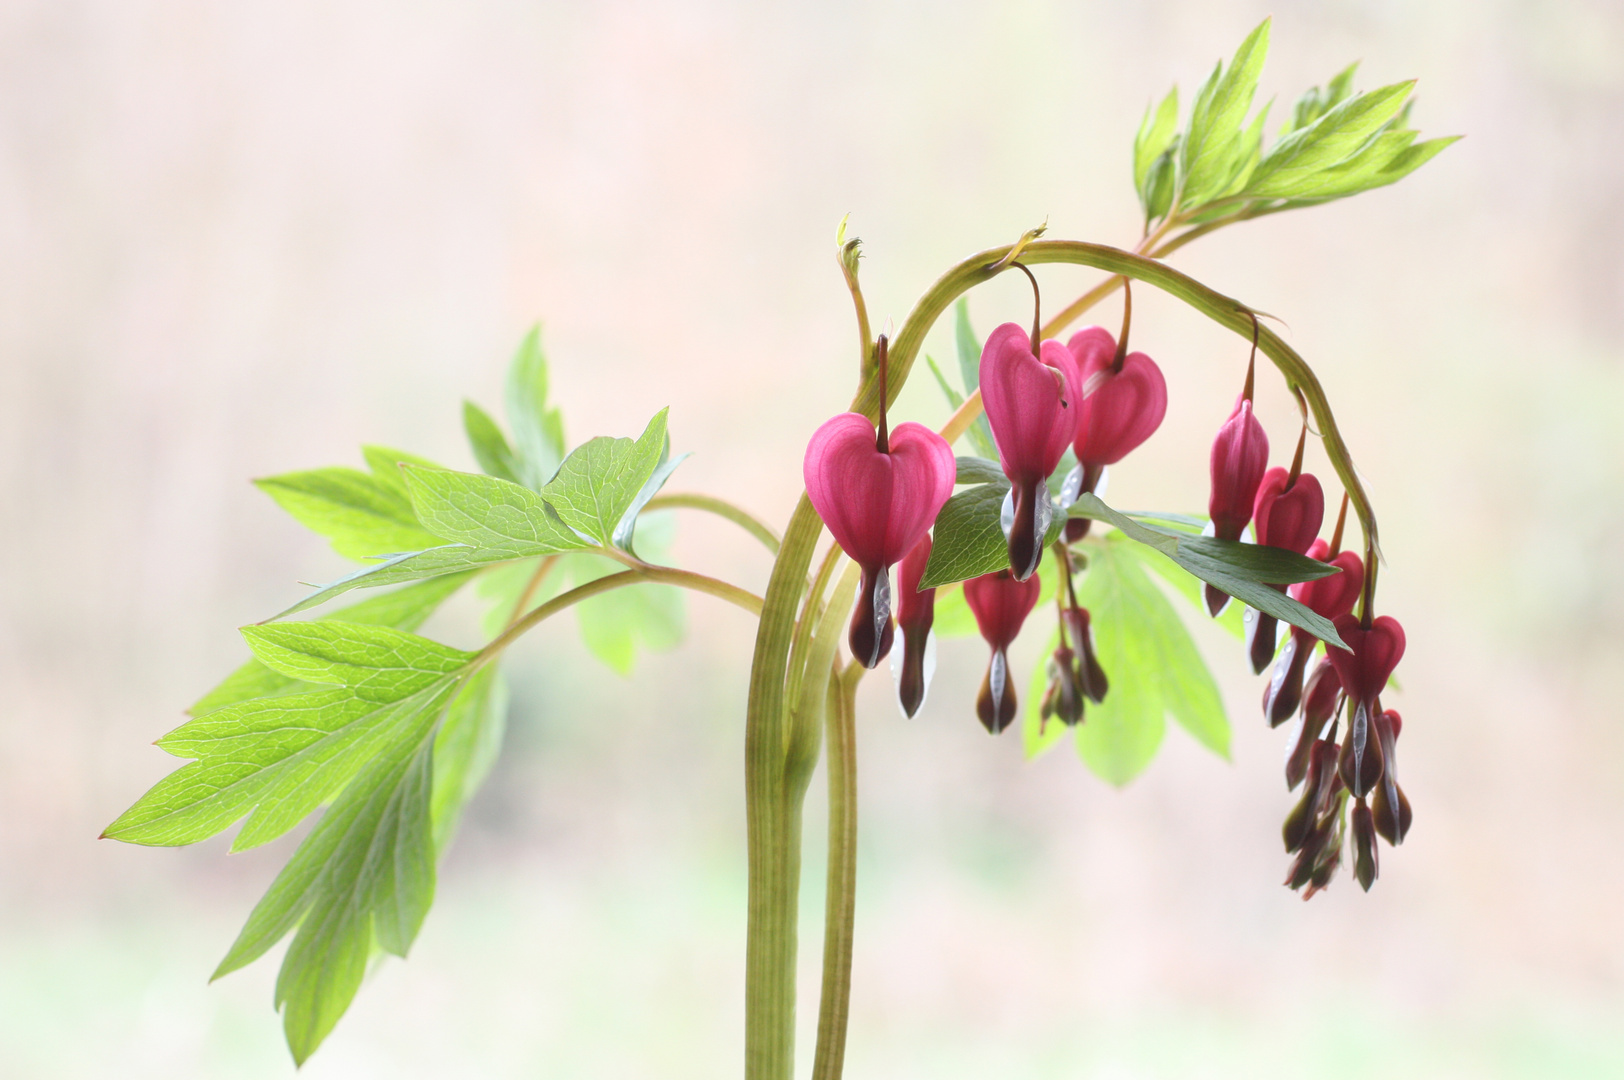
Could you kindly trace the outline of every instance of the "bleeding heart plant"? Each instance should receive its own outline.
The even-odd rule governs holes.
[[[187,761],[108,826],[106,837],[153,846],[193,844],[241,823],[234,850],[283,837],[325,805],[219,965],[217,976],[251,963],[289,936],[275,998],[295,1061],[303,1062],[334,1029],[378,955],[406,956],[433,900],[437,865],[499,750],[507,705],[500,669],[509,645],[551,616],[577,606],[588,646],[619,672],[629,671],[638,649],[675,644],[683,588],[732,604],[759,618],[744,729],[748,880],[744,1015],[746,1080],[789,1080],[793,1072],[803,798],[826,744],[830,816],[823,982],[813,1075],[838,1080],[844,1056],[855,898],[857,684],[893,647],[899,704],[920,741],[940,734],[931,716],[976,718],[995,735],[1022,718],[1011,668],[1047,577],[1057,618],[1036,665],[1020,731],[1033,755],[1070,734],[1089,768],[1122,784],[1149,764],[1168,713],[1207,746],[1225,753],[1230,729],[1214,681],[1158,576],[1217,613],[1233,598],[1254,611],[1253,667],[1274,657],[1277,621],[1293,627],[1264,699],[1271,725],[1301,711],[1286,767],[1288,787],[1303,789],[1283,828],[1291,886],[1311,896],[1333,881],[1351,827],[1353,875],[1366,890],[1378,877],[1377,837],[1401,843],[1413,815],[1395,774],[1400,718],[1380,702],[1406,643],[1397,620],[1374,616],[1378,545],[1375,516],[1318,377],[1254,310],[1171,268],[1166,259],[1191,240],[1245,220],[1343,197],[1401,179],[1453,140],[1415,141],[1404,83],[1357,95],[1348,71],[1299,99],[1279,140],[1264,146],[1262,113],[1248,121],[1269,34],[1265,21],[1203,86],[1181,128],[1176,92],[1145,114],[1131,154],[1145,231],[1132,250],[1029,233],[949,267],[890,336],[873,334],[859,276],[859,243],[837,234],[838,261],[852,298],[860,343],[855,396],[831,420],[806,422],[805,493],[781,534],[730,500],[663,488],[677,467],[663,409],[636,438],[598,437],[568,448],[536,331],[526,338],[508,374],[508,432],[471,402],[463,414],[477,472],[452,470],[405,452],[366,446],[367,472],[342,467],[270,477],[259,486],[360,566],[243,633],[253,657],[192,707],[192,718],[157,743]],[[1220,326],[1251,344],[1243,391],[1211,446],[1209,515],[1119,512],[1103,501],[1102,477],[1159,429],[1169,404],[1163,368],[1129,344],[1132,281],[1162,290]],[[764,593],[663,563],[673,510],[706,511],[758,538],[773,560]],[[954,413],[938,428],[886,419],[936,321],[956,303],[961,392],[927,356]],[[943,604],[966,604],[992,653],[975,702],[959,680],[924,707],[937,634]],[[1294,465],[1267,472],[1268,440],[1253,403],[1258,352],[1274,363],[1304,414]],[[1034,296],[1031,330],[1007,320],[977,343],[964,294],[1013,267],[1029,278]],[[483,634],[465,650],[415,632],[440,604],[474,580],[487,615]],[[1107,277],[1044,323],[1035,267],[1056,263],[1093,268]],[[1331,542],[1317,541],[1324,507],[1320,482],[1301,467],[1310,426],[1345,494]],[[1121,334],[1090,326],[1061,344],[1059,334],[1119,286],[1125,291]],[[397,588],[313,619],[288,618],[358,588]],[[1350,506],[1363,534],[1362,554],[1340,548]],[[955,458],[951,446],[968,432],[980,455]],[[822,375],[806,382],[809,398],[829,392]],[[1056,557],[1054,575],[1036,573],[1046,550]],[[1328,655],[1302,685],[1320,642]]]

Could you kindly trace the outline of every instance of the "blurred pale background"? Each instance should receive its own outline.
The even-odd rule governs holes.
[[[851,211],[873,312],[897,318],[947,264],[1049,218],[1051,235],[1130,243],[1137,235],[1127,152],[1144,103],[1176,80],[1186,92],[1266,13],[1277,19],[1262,91],[1282,101],[1362,57],[1361,86],[1419,76],[1421,130],[1470,137],[1396,188],[1234,229],[1185,249],[1176,264],[1288,321],[1293,344],[1319,367],[1384,518],[1383,608],[1406,621],[1404,768],[1417,825],[1368,896],[1344,877],[1309,905],[1282,888],[1280,737],[1265,730],[1234,643],[1201,627],[1237,727],[1232,764],[1211,757],[1175,728],[1150,772],[1120,793],[1091,778],[1068,748],[1028,765],[1013,734],[989,740],[969,709],[983,646],[952,642],[925,714],[903,724],[874,678],[861,715],[863,844],[849,1075],[853,1077],[1599,1077],[1624,1073],[1624,739],[1617,701],[1624,637],[1624,12],[1613,2],[816,4],[8,3],[0,5],[0,1073],[7,1077],[283,1077],[293,1073],[270,1005],[275,958],[209,987],[204,980],[289,847],[226,858],[223,841],[170,852],[95,842],[97,831],[175,762],[147,745],[244,652],[232,628],[272,612],[345,565],[245,482],[256,475],[358,459],[355,444],[381,441],[471,468],[458,425],[460,397],[497,404],[504,361],[530,321],[542,318],[571,437],[632,433],[666,403],[677,448],[695,451],[675,485],[726,493],[780,522],[796,497],[804,438],[850,394],[853,329],[832,251],[836,222]],[[327,1077],[722,1077],[740,1069],[743,900],[742,702],[752,626],[733,609],[690,601],[691,641],[622,681],[586,656],[566,622],[519,648],[510,748],[443,869],[437,903],[410,961],[385,964],[305,1073]],[[1237,386],[1245,346],[1143,289],[1134,341],[1160,359],[1173,388],[1167,425],[1112,481],[1118,505],[1201,507],[1207,442]],[[765,556],[709,519],[683,520],[678,560],[762,586]],[[972,300],[979,327],[1026,315],[1023,286],[1001,281]],[[805,906],[821,909],[821,797],[814,785]],[[1294,429],[1291,407],[1271,380],[1262,412],[1283,447]],[[939,424],[942,400],[920,379],[899,413]],[[1060,268],[1046,273],[1053,304],[1094,280]],[[464,643],[472,622],[461,608],[434,625]]]

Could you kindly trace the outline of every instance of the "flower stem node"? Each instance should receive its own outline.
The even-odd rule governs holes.
[[[1008,669],[1007,649],[1017,636],[1025,620],[1037,603],[1041,587],[1040,578],[1034,573],[1022,582],[1006,569],[968,580],[964,584],[964,595],[982,635],[993,651],[977,700],[977,714],[984,726],[993,734],[1001,732],[1014,720],[1017,708],[1016,694]]]

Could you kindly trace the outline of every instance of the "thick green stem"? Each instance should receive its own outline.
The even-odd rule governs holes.
[[[864,670],[854,663],[843,674],[830,676],[826,729],[828,752],[829,794],[829,841],[822,987],[817,1040],[812,1076],[814,1080],[840,1080],[849,1016],[855,898],[857,819],[855,692]]]

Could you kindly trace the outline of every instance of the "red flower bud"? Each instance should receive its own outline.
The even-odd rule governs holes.
[[[1322,659],[1307,683],[1298,727],[1294,729],[1293,743],[1284,768],[1289,791],[1303,781],[1309,767],[1310,751],[1329,720],[1335,715],[1341,695],[1340,682],[1328,660]]]
[[[1076,431],[1080,391],[1076,366],[1071,353],[1057,341],[1043,340],[1035,356],[1028,334],[1016,323],[1006,323],[993,330],[983,347],[979,375],[983,405],[998,448],[1000,464],[1011,481],[1015,517],[1008,536],[1010,564],[1017,580],[1026,580],[1042,557],[1043,525],[1038,520],[1040,502],[1048,506],[1044,481],[1055,469]]]
[[[1008,673],[1007,649],[1018,634],[1025,619],[1036,604],[1042,586],[1036,573],[1024,581],[1017,581],[1009,570],[1003,570],[966,581],[963,587],[967,603],[975,617],[982,636],[992,648],[992,656],[977,702],[978,716],[991,733],[999,733],[1012,722],[1016,713],[1016,694]]]
[[[1267,465],[1269,446],[1266,434],[1254,415],[1252,401],[1243,398],[1221,428],[1212,446],[1210,462],[1211,490],[1208,511],[1219,539],[1238,540],[1252,517],[1255,499]]]
[[[957,471],[953,453],[946,441],[925,426],[911,422],[900,424],[889,435],[889,452],[876,448],[875,427],[860,413],[844,413],[829,420],[814,433],[805,456],[803,471],[809,497],[838,544],[862,569],[862,583],[848,636],[854,657],[871,669],[888,652],[891,640],[889,567],[902,558],[928,529],[951,493]]]
[[[1074,651],[1065,645],[1056,648],[1046,665],[1049,678],[1039,717],[1044,721],[1057,716],[1068,726],[1073,726],[1084,718],[1085,700]]]
[[[1343,782],[1352,794],[1361,798],[1369,794],[1382,779],[1384,763],[1383,749],[1374,728],[1372,710],[1363,702],[1356,701],[1348,729],[1342,744],[1338,761],[1338,771]]]
[[[1096,703],[1102,703],[1109,687],[1109,681],[1098,661],[1092,636],[1091,617],[1087,609],[1079,607],[1065,608],[1062,614],[1066,628],[1072,639],[1078,658],[1079,683],[1085,696]]]
[[[1277,727],[1289,719],[1296,711],[1301,699],[1305,671],[1317,639],[1299,628],[1294,627],[1290,637],[1275,663],[1273,674],[1265,689],[1263,700],[1264,714],[1271,727]]]
[[[1113,465],[1155,433],[1165,415],[1167,403],[1166,383],[1157,364],[1143,352],[1128,353],[1119,370],[1115,366],[1116,342],[1108,330],[1094,325],[1072,336],[1067,345],[1076,362],[1082,398],[1074,449],[1077,460],[1086,466]]]
[[[921,706],[934,668],[931,629],[933,623],[935,588],[920,590],[919,585],[929,560],[932,544],[932,537],[927,533],[905,556],[898,569],[897,624],[904,641],[900,664],[895,653],[893,659],[900,705],[905,715],[912,718]]]

